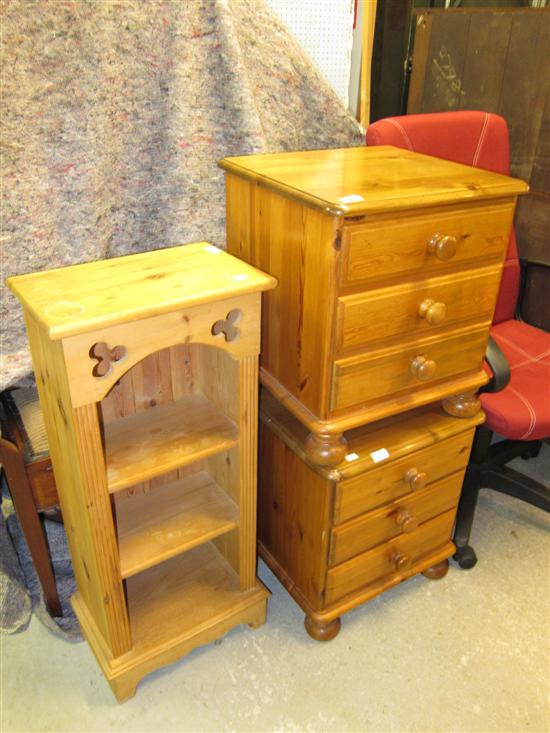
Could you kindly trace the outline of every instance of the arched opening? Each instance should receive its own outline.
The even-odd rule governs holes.
[[[198,343],[186,343],[154,352],[130,368],[112,388],[100,404],[100,419],[102,424],[108,485],[112,498],[119,548],[122,578],[127,578],[210,540],[238,573],[238,533],[240,506],[239,429],[239,362],[222,349]]]

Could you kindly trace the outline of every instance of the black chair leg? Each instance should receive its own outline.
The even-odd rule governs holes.
[[[470,535],[474,517],[479,491],[479,470],[475,467],[468,467],[466,473],[461,496],[457,513],[455,529],[453,540],[456,547],[456,551],[453,558],[462,569],[470,569],[474,567],[477,562],[477,557],[474,550],[469,544]]]
[[[520,456],[525,460],[531,458],[535,458],[539,455],[542,445],[542,439],[537,441],[532,441],[527,444],[527,449]]]
[[[469,463],[466,472],[461,496],[458,507],[453,541],[456,547],[456,551],[453,557],[462,569],[472,569],[478,561],[474,550],[469,543],[480,486],[482,468],[487,456],[493,432],[481,426],[476,430]]]

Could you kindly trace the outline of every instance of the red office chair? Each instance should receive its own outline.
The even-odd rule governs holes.
[[[454,536],[456,547],[455,558],[462,568],[472,568],[478,560],[469,541],[479,489],[489,488],[521,499],[546,511],[550,511],[550,490],[543,485],[506,466],[507,462],[519,455],[525,458],[538,455],[543,438],[550,436],[550,334],[515,319],[520,283],[520,270],[514,230],[512,229],[486,357],[491,380],[480,392],[482,405],[487,417],[485,424],[477,429],[458,510]],[[367,145],[391,145],[504,174],[509,174],[509,145],[507,125],[503,118],[493,114],[477,111],[459,111],[402,116],[383,119],[368,127],[366,138]],[[491,444],[494,431],[507,440]]]

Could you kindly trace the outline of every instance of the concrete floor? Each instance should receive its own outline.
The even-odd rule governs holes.
[[[453,563],[447,576],[436,583],[419,576],[344,616],[341,634],[324,645],[309,639],[303,627],[303,613],[261,562],[258,575],[272,591],[267,623],[261,629],[237,628],[216,643],[197,650],[179,662],[144,679],[133,699],[118,706],[86,643],[71,644],[50,634],[34,617],[25,633],[1,637],[2,715],[0,729],[3,733],[137,731],[418,731],[489,732],[528,731],[546,733],[550,728],[550,562],[548,523],[546,514],[518,501],[489,492],[482,492],[472,541],[480,561],[472,571],[460,571]],[[540,473],[550,454],[550,448],[545,446],[546,455],[529,463]]]

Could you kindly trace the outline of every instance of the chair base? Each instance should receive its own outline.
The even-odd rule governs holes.
[[[541,447],[541,441],[528,442],[507,440],[491,445],[492,431],[480,425],[476,431],[470,461],[466,473],[458,509],[453,540],[456,546],[456,551],[453,558],[462,569],[471,569],[477,564],[477,556],[470,544],[470,535],[480,489],[490,489],[517,498],[550,513],[550,489],[539,482],[504,465],[516,457],[528,458],[537,456]]]

